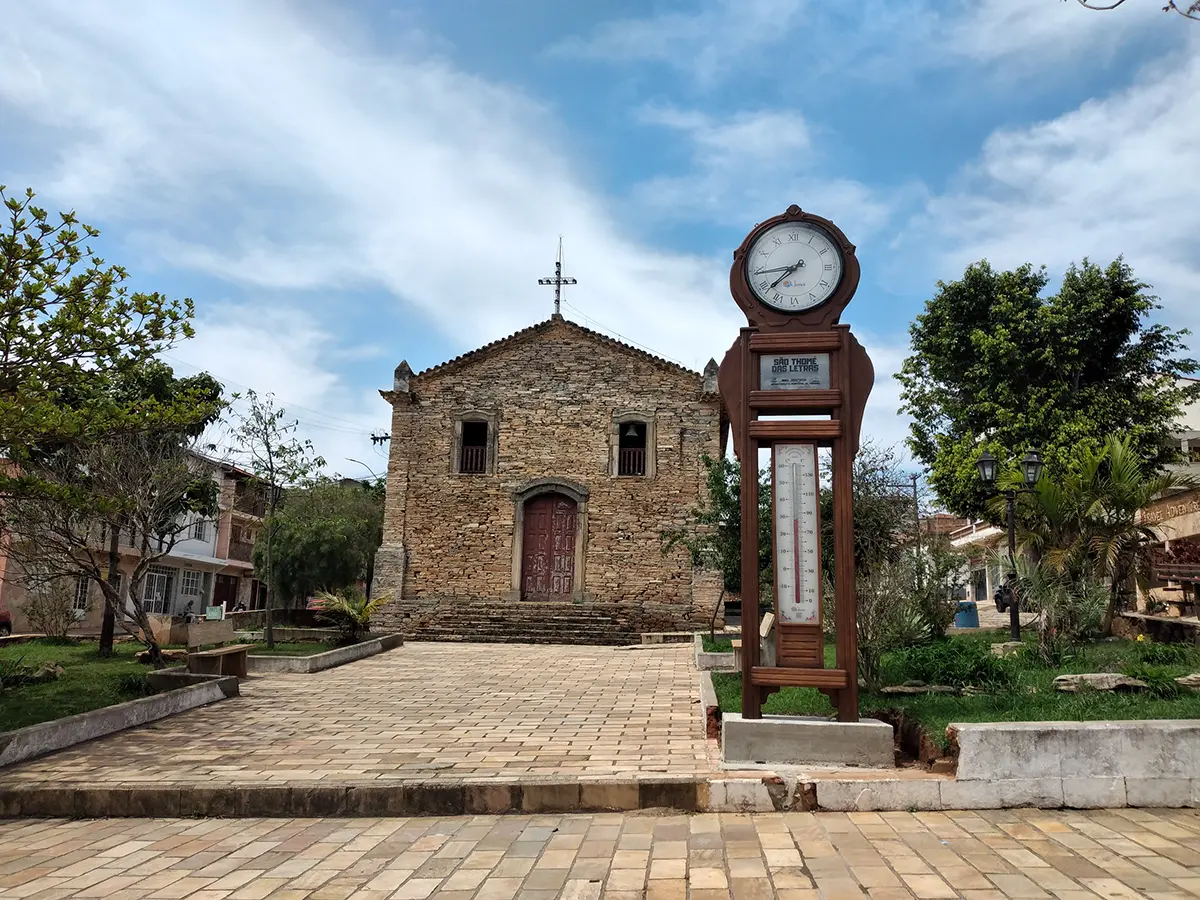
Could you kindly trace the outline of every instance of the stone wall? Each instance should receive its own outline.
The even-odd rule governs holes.
[[[705,487],[701,453],[720,456],[721,402],[698,375],[560,319],[551,319],[463,359],[396,382],[398,390],[384,394],[394,406],[383,544],[376,565],[373,593],[394,593],[399,602],[379,614],[382,627],[403,624],[407,614],[397,606],[519,599],[519,492],[540,478],[562,481],[579,493],[583,567],[575,571],[576,602],[643,606],[657,625],[673,618],[675,628],[707,622],[720,591],[719,578],[694,571],[684,550],[662,555],[659,538],[664,529],[682,523]],[[617,416],[642,413],[654,426],[652,477],[616,477],[613,468]],[[465,413],[495,423],[487,475],[466,475],[455,472],[455,424]]]

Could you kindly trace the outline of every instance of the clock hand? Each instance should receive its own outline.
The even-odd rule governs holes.
[[[785,278],[799,268],[804,266],[804,259],[799,259],[796,264],[786,268],[782,275],[780,275],[770,287],[773,289],[775,287]]]
[[[788,270],[792,267],[784,266],[774,268],[766,269],[762,269],[756,270],[753,274],[757,275],[760,274],[764,274]]]

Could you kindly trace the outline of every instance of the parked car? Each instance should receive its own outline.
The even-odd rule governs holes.
[[[6,636],[12,634],[12,617],[10,612],[6,609],[0,607],[0,636]]]

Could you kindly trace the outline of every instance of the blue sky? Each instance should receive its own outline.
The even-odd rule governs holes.
[[[569,3],[546,0],[327,3],[250,1],[197,4],[0,0],[0,184],[35,188],[50,208],[71,208],[104,232],[98,248],[133,271],[137,287],[195,299],[197,337],[167,354],[181,373],[204,367],[232,387],[274,391],[336,470],[364,474],[349,456],[382,471],[386,458],[367,436],[388,429],[389,409],[377,395],[402,357],[419,370],[548,316],[553,298],[535,279],[551,273],[559,234],[564,235],[567,271],[581,282],[567,291],[567,316],[697,368],[724,351],[742,323],[726,291],[730,254],[753,224],[795,203],[837,221],[859,249],[863,282],[846,315],[874,356],[879,377],[865,427],[886,443],[905,436],[892,374],[906,353],[908,324],[941,278],[956,278],[970,259],[1047,264],[1054,274],[1085,255],[1105,262],[1122,253],[1163,298],[1165,322],[1200,328],[1200,25],[1160,12],[1160,0],[1133,0],[1106,14],[1058,0],[914,0],[908,3],[783,0]]]

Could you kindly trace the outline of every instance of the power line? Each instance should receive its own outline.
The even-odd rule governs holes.
[[[593,326],[600,330],[605,331],[624,342],[653,355],[658,356],[684,368],[688,368],[684,363],[668,355],[636,341],[601,323],[563,298],[562,304],[575,311]]]

